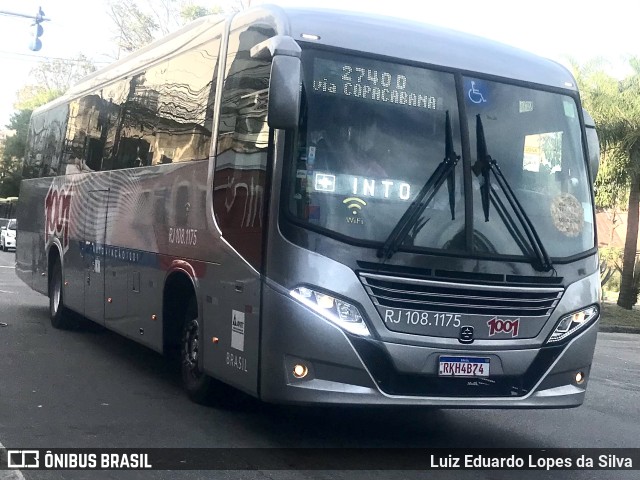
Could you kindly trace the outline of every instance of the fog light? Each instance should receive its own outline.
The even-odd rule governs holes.
[[[581,384],[584,382],[585,378],[585,377],[584,373],[579,371],[579,372],[576,373],[575,378],[576,384],[580,385]]]
[[[300,379],[303,378],[308,374],[308,367],[302,364],[296,364],[293,369],[293,376]]]

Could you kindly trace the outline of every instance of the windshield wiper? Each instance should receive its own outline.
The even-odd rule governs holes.
[[[435,196],[446,179],[448,184],[450,209],[453,220],[455,213],[455,167],[460,158],[454,151],[452,129],[448,110],[445,121],[445,158],[428,179],[412,203],[399,220],[381,248],[377,252],[377,257],[388,259],[396,252],[422,213]]]
[[[490,199],[494,203],[502,206],[500,216],[508,219],[511,224],[511,228],[507,227],[514,238],[521,245],[522,239],[515,234],[515,222],[494,191],[490,182],[490,175],[492,171],[499,186],[521,225],[533,251],[535,258],[531,265],[537,270],[546,272],[553,269],[553,265],[531,220],[515,195],[497,163],[489,154],[481,118],[479,113],[476,117],[477,153],[477,160],[472,169],[476,176],[482,175],[483,181],[481,188],[481,199],[484,213],[485,221],[489,221],[489,211]]]

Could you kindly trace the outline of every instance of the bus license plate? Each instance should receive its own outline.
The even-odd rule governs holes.
[[[488,377],[490,368],[490,358],[470,357],[455,357],[441,356],[439,359],[439,376],[464,377]]]

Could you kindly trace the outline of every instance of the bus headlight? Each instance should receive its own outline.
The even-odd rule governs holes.
[[[357,307],[345,301],[307,287],[298,287],[290,291],[290,295],[328,320],[350,333],[362,336],[369,336],[369,331]]]
[[[566,338],[591,323],[591,322],[598,314],[599,310],[597,306],[591,306],[572,313],[561,318],[552,334],[548,339],[548,343],[558,342]]]

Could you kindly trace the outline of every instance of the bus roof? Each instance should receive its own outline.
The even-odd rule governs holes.
[[[279,26],[279,34],[291,35],[297,41],[317,44],[343,49],[386,56],[390,59],[413,62],[461,70],[470,74],[479,74],[518,80],[551,87],[576,90],[576,83],[571,73],[559,63],[501,43],[449,29],[413,21],[358,12],[265,5],[260,5],[238,15],[237,20],[263,18]],[[226,19],[222,16],[208,16],[196,20],[177,31],[86,77],[63,96],[35,110],[34,114],[67,102],[116,79],[135,73],[156,62],[197,45],[211,38],[212,27]],[[304,40],[302,34],[319,36],[318,40]]]
[[[576,83],[571,73],[559,63],[495,41],[445,28],[414,21],[368,14],[314,9],[290,8],[286,10],[291,26],[291,36],[299,41],[302,34],[319,35],[320,39],[315,43],[357,51],[369,52],[389,57],[461,70],[471,75],[477,73],[559,88],[576,90]]]

